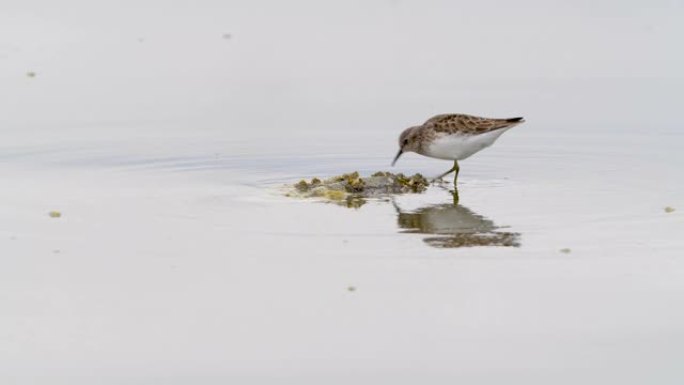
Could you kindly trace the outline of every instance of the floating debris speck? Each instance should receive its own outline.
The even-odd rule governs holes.
[[[34,78],[36,77],[36,73],[32,71],[30,71],[26,73],[26,76],[30,78]]]
[[[350,292],[352,292],[356,291],[356,287],[352,286],[350,286],[346,289]]]
[[[669,206],[664,208],[665,213],[671,213],[675,211],[675,208]]]
[[[571,249],[569,248],[563,248],[559,250],[562,253],[567,254],[571,253]]]
[[[60,218],[62,216],[61,212],[57,211],[51,211],[47,214],[52,218]]]

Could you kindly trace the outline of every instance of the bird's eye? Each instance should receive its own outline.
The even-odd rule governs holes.
[[[407,145],[408,143],[408,139],[404,139],[403,144],[403,145]]]

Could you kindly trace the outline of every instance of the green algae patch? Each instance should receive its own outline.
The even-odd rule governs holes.
[[[324,197],[331,200],[339,201],[343,200],[347,198],[347,194],[345,192],[341,191],[334,190],[325,191],[325,192],[323,196]]]
[[[301,181],[294,185],[294,187],[297,191],[301,192],[305,192],[310,190],[311,186],[310,184],[305,181],[307,180],[301,180]]]
[[[429,181],[419,173],[409,176],[400,173],[396,174],[389,172],[377,172],[367,177],[362,177],[357,171],[324,179],[314,178],[309,181],[302,180],[290,186],[289,191],[286,192],[285,196],[304,198],[320,198],[356,209],[366,203],[366,198],[380,198],[395,194],[414,193],[421,193],[429,187]]]

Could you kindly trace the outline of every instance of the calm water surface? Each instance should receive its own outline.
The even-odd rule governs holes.
[[[680,384],[684,382],[684,179],[684,132],[681,119],[683,2],[673,0],[576,2],[524,0],[513,2],[417,2],[214,1],[196,2],[0,1],[0,384],[25,385],[220,384]],[[448,111],[495,117],[524,116],[527,122],[505,133],[493,146],[461,163],[460,204],[454,205],[448,186],[433,186],[426,193],[371,200],[356,208],[284,196],[284,186],[304,179],[357,171],[365,175],[381,170],[437,176],[452,165],[408,153],[390,168],[401,130]]]
[[[48,372],[72,380],[83,363],[111,376],[148,361],[145,378],[163,378],[172,372],[193,376],[208,370],[220,377],[258,378],[262,365],[286,379],[315,381],[348,372],[361,381],[377,375],[406,382],[427,378],[437,382],[458,379],[492,384],[514,375],[532,382],[574,383],[590,376],[629,383],[683,376],[678,360],[683,344],[684,311],[678,305],[684,295],[684,237],[681,132],[657,128],[554,127],[553,120],[527,117],[528,123],[506,133],[494,146],[461,163],[460,203],[454,206],[448,186],[432,186],[426,193],[371,200],[356,208],[284,197],[283,186],[303,178],[324,177],[352,171],[368,174],[382,169],[435,176],[450,166],[446,162],[409,155],[393,170],[389,168],[399,127],[340,130],[285,130],[281,132],[119,128],[109,129],[112,137],[75,129],[56,137],[20,132],[2,146],[3,200],[2,248],[5,267],[0,274],[4,315],[0,320],[6,349],[2,359],[17,374],[39,357],[55,366]],[[61,219],[48,218],[49,210],[60,210]],[[188,365],[200,352],[205,359]]]

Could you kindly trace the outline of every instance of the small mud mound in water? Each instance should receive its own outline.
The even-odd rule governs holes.
[[[389,172],[377,172],[368,177],[361,177],[357,171],[322,180],[318,178],[314,178],[309,181],[303,180],[293,185],[287,196],[303,198],[323,198],[350,207],[359,207],[365,204],[365,198],[382,198],[393,194],[420,193],[426,190],[429,185],[428,180],[419,173],[412,176],[406,176],[400,173],[396,174]]]

